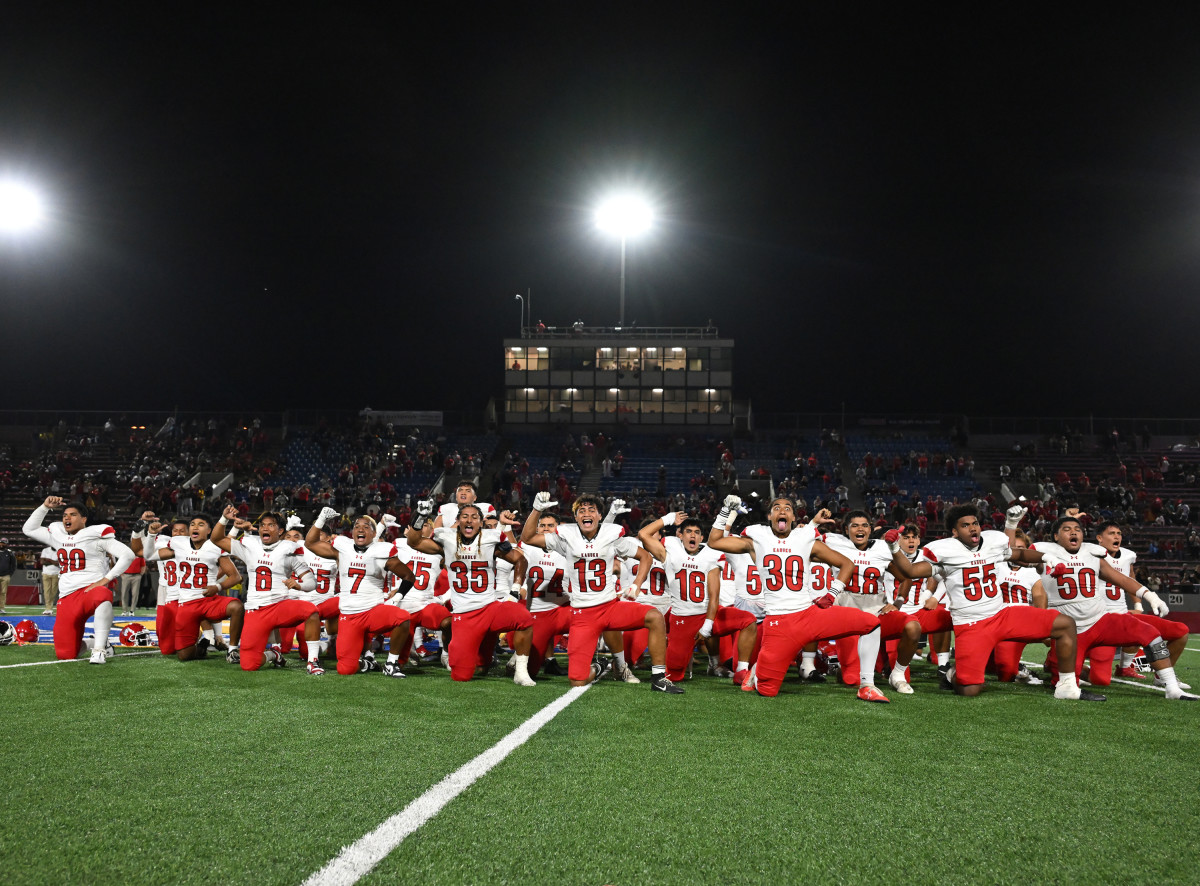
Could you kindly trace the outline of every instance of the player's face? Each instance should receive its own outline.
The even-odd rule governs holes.
[[[474,489],[470,486],[462,485],[455,490],[455,500],[457,504],[462,505],[474,503],[476,500],[476,494]]]
[[[593,503],[589,502],[585,502],[578,507],[575,513],[576,523],[585,534],[591,533],[597,530],[600,524],[601,516],[599,511]]]
[[[900,542],[902,550],[909,554],[915,553],[920,544],[920,536],[916,533],[911,533],[901,536]]]
[[[550,518],[544,517],[539,520],[537,529],[538,533],[543,535],[557,532],[557,520]]]
[[[303,537],[298,529],[290,529],[285,534],[285,538],[290,541],[299,542],[303,541]]]
[[[206,520],[195,519],[190,522],[187,533],[195,543],[202,543],[208,539],[211,531],[211,528]]]
[[[365,545],[373,541],[374,535],[374,528],[369,521],[359,518],[353,525],[351,535],[355,544],[361,546]]]
[[[981,527],[976,516],[966,516],[959,519],[954,528],[953,533],[954,537],[967,546],[973,548],[979,545],[981,540]]]
[[[499,519],[495,516],[490,516],[485,518],[484,522],[485,528],[492,529],[498,528],[499,524]]]
[[[465,507],[459,510],[457,521],[457,528],[464,538],[470,539],[475,537],[482,529],[483,523],[481,514],[477,508],[471,507]]]
[[[266,545],[272,544],[278,541],[282,538],[283,534],[282,528],[272,519],[263,519],[259,525],[259,536],[262,543]]]
[[[689,526],[680,531],[679,535],[686,551],[690,554],[695,553],[701,546],[703,542],[703,534],[700,528],[695,526]]]
[[[871,528],[869,521],[864,517],[855,517],[847,524],[846,533],[849,538],[859,549],[865,549],[869,539]]]
[[[1055,536],[1055,541],[1072,555],[1080,549],[1083,538],[1083,533],[1081,525],[1072,521],[1068,521],[1061,526]]]
[[[791,505],[783,500],[777,500],[772,506],[768,515],[772,531],[776,534],[782,536],[791,532],[795,526],[795,516]]]
[[[1115,553],[1120,549],[1123,539],[1122,533],[1119,527],[1114,526],[1110,526],[1097,535],[1097,542],[1105,548],[1110,554]]]
[[[73,534],[86,526],[87,520],[74,507],[69,507],[64,510],[62,520],[64,528],[69,534]]]
[[[1028,547],[1023,539],[1018,537],[1013,539],[1010,546],[1013,551],[1024,550]]]

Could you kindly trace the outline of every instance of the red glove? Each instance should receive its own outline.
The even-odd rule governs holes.
[[[902,534],[902,530],[899,528],[894,528],[886,532],[883,537],[884,541],[890,545],[896,543],[900,538]]]
[[[814,606],[823,609],[829,608],[835,602],[835,595],[828,593],[812,601]]]
[[[1047,573],[1049,576],[1057,579],[1067,574],[1071,570],[1063,563],[1059,562],[1049,569]]]

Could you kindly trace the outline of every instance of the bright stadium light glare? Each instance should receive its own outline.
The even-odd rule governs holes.
[[[37,228],[45,217],[41,198],[35,190],[20,182],[12,180],[0,181],[0,231],[11,233],[20,233]]]
[[[624,327],[626,243],[628,238],[642,234],[649,230],[654,220],[654,210],[646,200],[639,195],[631,193],[612,195],[600,203],[595,213],[595,223],[601,231],[619,238],[621,250],[621,263],[618,329]]]

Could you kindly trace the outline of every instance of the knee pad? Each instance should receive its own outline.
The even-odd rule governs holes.
[[[1167,643],[1160,635],[1149,644],[1144,647],[1147,660],[1152,664],[1158,661],[1164,660],[1169,661],[1170,657]]]

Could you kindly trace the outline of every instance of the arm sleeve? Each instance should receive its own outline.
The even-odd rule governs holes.
[[[116,563],[105,576],[105,581],[111,581],[127,571],[135,559],[135,555],[131,548],[113,538],[106,538],[101,540],[102,548],[116,559]]]
[[[306,593],[310,593],[316,590],[316,578],[314,574],[303,561],[298,559],[296,564],[303,572],[298,571],[295,573],[296,579],[300,585],[300,590]]]
[[[22,531],[26,536],[49,546],[53,547],[53,541],[48,529],[41,525],[49,510],[43,506],[39,506],[32,513],[23,526]]]

